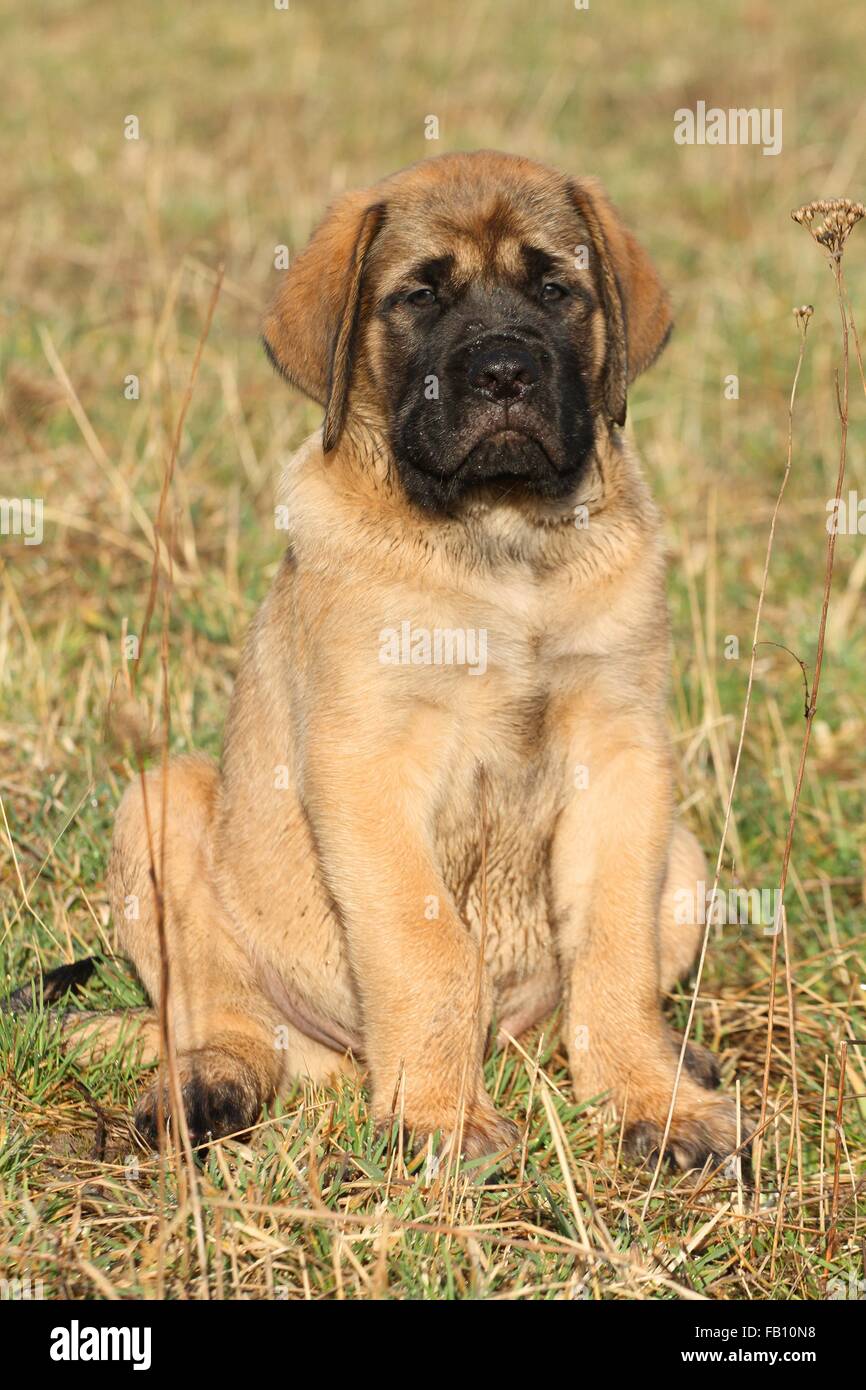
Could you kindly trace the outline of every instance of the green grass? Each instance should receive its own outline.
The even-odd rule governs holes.
[[[824,501],[833,493],[838,446],[832,387],[839,332],[831,276],[790,209],[815,196],[863,196],[862,8],[853,0],[822,16],[803,0],[702,9],[685,0],[575,11],[565,0],[464,2],[291,0],[289,13],[213,0],[206,6],[74,4],[8,5],[0,18],[4,81],[0,368],[4,382],[0,495],[45,498],[46,542],[34,548],[0,537],[0,970],[10,986],[45,966],[116,945],[103,882],[113,814],[131,769],[103,741],[103,718],[124,624],[140,630],[152,560],[147,532],[217,265],[226,276],[184,433],[172,503],[171,747],[218,750],[242,638],[280,557],[271,517],[278,466],[320,417],[274,377],[257,344],[275,244],[301,245],[331,195],[432,153],[490,145],[602,178],[655,257],[676,301],[677,331],[664,357],[632,392],[630,421],[667,523],[675,642],[671,718],[680,754],[682,813],[714,856],[738,732],[768,524],[784,465],[787,400],[798,347],[792,306],[815,303],[797,409],[794,463],[777,534],[762,633],[813,665],[826,542]],[[303,1091],[264,1118],[249,1146],[223,1144],[197,1175],[202,1234],[197,1237],[189,1179],[137,1150],[126,1117],[145,1078],[120,1052],[88,1066],[64,1053],[50,1020],[0,1021],[0,1277],[41,1280],[47,1297],[530,1298],[818,1298],[839,1274],[862,1279],[865,1057],[849,1052],[839,1187],[839,1235],[829,1267],[824,1259],[831,1208],[839,1042],[864,1035],[864,541],[840,536],[824,676],[786,898],[796,983],[801,1169],[795,1157],[780,1210],[778,1194],[791,1144],[791,1060],[781,990],[768,1099],[779,1114],[768,1134],[760,1219],[751,1221],[730,1181],[664,1177],[644,1217],[648,1177],[617,1160],[618,1126],[604,1106],[575,1107],[555,1027],[488,1061],[489,1088],[526,1137],[518,1168],[484,1182],[472,1170],[433,1177],[407,1168],[396,1139],[374,1136],[361,1090]],[[775,887],[803,725],[803,677],[789,654],[762,647],[723,881]],[[712,936],[695,1031],[720,1054],[726,1086],[739,1079],[744,1109],[758,1109],[767,1023],[770,938],[726,929]],[[772,159],[751,148],[684,148],[673,144],[673,111],[696,102],[784,108],[784,152]],[[141,992],[118,961],[83,996],[86,1008],[142,1003]],[[847,484],[866,496],[862,398],[854,375]],[[856,229],[845,258],[852,305],[866,324],[866,231]],[[158,641],[145,651],[140,687],[160,720]],[[94,434],[88,444],[50,365],[52,344]],[[560,1170],[545,1093],[570,1152],[570,1179]],[[126,115],[140,116],[142,140],[123,140]],[[423,139],[426,115],[440,117],[440,142]],[[140,400],[122,395],[128,373],[140,375]],[[740,400],[723,399],[728,374],[740,376]],[[685,1022],[688,995],[670,1001],[672,1019]],[[727,635],[739,637],[739,660],[724,659]]]

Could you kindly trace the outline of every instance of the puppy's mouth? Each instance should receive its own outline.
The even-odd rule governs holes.
[[[555,504],[570,496],[585,465],[587,453],[593,442],[590,428],[561,440],[543,418],[524,419],[528,412],[515,410],[506,414],[498,409],[462,428],[451,426],[433,438],[411,429],[397,436],[395,451],[404,486],[410,499],[428,510],[452,514],[465,499],[489,507],[504,503],[522,505],[529,500]],[[578,422],[584,417],[576,410]]]
[[[455,475],[464,486],[470,486],[475,482],[482,484],[537,479],[558,476],[559,471],[542,443],[534,436],[523,430],[507,427],[497,429],[481,438],[469,451]]]

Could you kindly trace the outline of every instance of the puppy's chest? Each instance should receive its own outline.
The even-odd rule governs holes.
[[[498,591],[499,602],[478,615],[486,637],[484,670],[476,674],[442,670],[441,699],[453,732],[446,753],[443,747],[444,789],[437,805],[433,829],[439,869],[465,925],[477,939],[483,932],[488,970],[495,987],[498,1007],[507,1006],[513,989],[530,981],[549,981],[558,969],[550,900],[550,855],[555,826],[568,793],[568,744],[563,721],[585,676],[585,660],[572,614],[556,592],[551,594],[522,580]]]

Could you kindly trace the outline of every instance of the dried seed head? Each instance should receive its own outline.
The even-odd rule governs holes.
[[[159,749],[159,739],[154,730],[144,701],[138,701],[118,684],[111,694],[106,711],[105,730],[107,741],[121,752],[134,755],[137,759],[149,757]]]
[[[814,312],[813,306],[809,305],[801,305],[793,309],[793,313],[796,319],[801,323],[808,322]]]
[[[793,220],[807,227],[816,242],[824,246],[834,259],[840,259],[846,240],[852,229],[866,214],[866,208],[863,203],[856,203],[848,199],[815,200],[792,212]],[[816,214],[821,214],[821,220],[813,226]]]

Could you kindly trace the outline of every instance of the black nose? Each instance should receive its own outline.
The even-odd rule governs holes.
[[[517,400],[525,395],[539,379],[539,367],[537,361],[528,351],[508,343],[500,343],[482,349],[473,354],[469,367],[468,377],[472,388],[489,399],[498,401]]]

